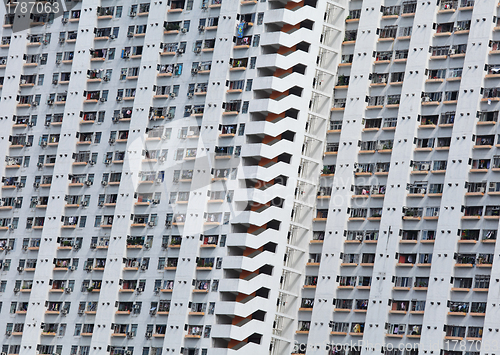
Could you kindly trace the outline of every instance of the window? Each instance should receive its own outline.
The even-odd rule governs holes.
[[[249,103],[249,101],[244,101],[242,107],[241,112],[243,113],[241,114],[245,114],[248,113]]]
[[[264,13],[262,12],[263,13],[258,13],[257,20],[257,25],[262,25],[263,23]]]
[[[255,69],[256,65],[256,57],[251,57],[250,60],[249,69]]]
[[[253,79],[248,79],[246,83],[246,86],[245,91],[251,91],[252,89],[252,87]]]
[[[219,246],[221,247],[225,247],[226,241],[226,235],[221,235],[220,237]]]
[[[48,55],[49,54],[45,53],[41,55],[40,58],[40,65],[45,65],[47,63]]]
[[[258,47],[260,43],[260,35],[254,35],[253,43],[253,47]]]
[[[238,132],[238,136],[243,136],[244,134],[245,128],[245,124],[243,123],[242,122],[239,126]]]
[[[211,287],[211,291],[213,292],[217,292],[218,288],[219,280],[213,280]]]
[[[211,327],[210,325],[206,325],[204,331],[204,338],[210,338],[211,331]]]
[[[160,257],[158,263],[157,269],[159,270],[163,270],[165,266],[165,257]]]
[[[177,149],[176,153],[175,160],[182,160],[184,155],[184,149],[180,148],[182,149]]]

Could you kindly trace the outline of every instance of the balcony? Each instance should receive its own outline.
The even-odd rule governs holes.
[[[355,43],[357,36],[357,30],[346,30],[345,33],[344,39],[342,43],[344,45],[351,45]]]
[[[442,99],[442,92],[426,92],[422,94],[422,105],[428,105],[426,106],[433,105],[439,105]]]
[[[386,336],[388,337],[399,338],[403,338],[403,337],[406,332],[406,324],[388,324],[388,326]]]
[[[378,41],[380,42],[387,41],[394,41],[397,35],[398,27],[396,26],[385,26],[385,27],[379,30],[379,37]]]
[[[170,13],[179,13],[183,11],[185,6],[185,0],[172,0],[171,4],[170,2],[170,7],[167,12]]]
[[[328,210],[317,210],[316,215],[313,219],[313,221],[326,221],[328,216]]]
[[[324,165],[321,174],[323,176],[333,176],[335,174],[335,170],[336,166],[334,165]]]
[[[441,1],[439,5],[439,8],[438,13],[452,13],[456,11],[458,7],[458,1],[456,0],[451,0],[453,1],[448,0],[446,1]]]

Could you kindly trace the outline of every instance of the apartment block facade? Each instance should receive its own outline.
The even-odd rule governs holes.
[[[88,0],[66,3],[40,2],[47,13],[26,14],[19,2],[6,3],[0,47],[2,187],[0,207],[0,333],[2,354],[129,355],[307,354],[474,355],[494,353],[500,325],[496,318],[500,280],[494,267],[500,206],[500,136],[497,132],[500,73],[498,3],[491,0],[418,1],[242,0],[183,0],[141,1]],[[50,13],[58,4],[66,11]]]

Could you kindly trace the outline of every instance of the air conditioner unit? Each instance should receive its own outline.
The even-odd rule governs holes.
[[[159,287],[155,287],[154,289],[154,293],[156,293],[156,294],[160,292],[160,288]]]
[[[40,144],[41,147],[46,147],[48,145],[47,141],[42,141]]]
[[[198,72],[198,68],[193,68],[192,70],[191,68],[191,73],[192,75],[196,75]]]
[[[19,292],[21,290],[18,288],[14,288],[13,292],[14,290],[14,294],[15,293]]]
[[[188,95],[188,99],[192,99],[194,96],[194,94],[192,93],[188,93],[187,97]]]
[[[155,180],[156,184],[161,184],[162,183],[162,179],[158,178]],[[160,157],[163,158],[165,157]]]
[[[91,249],[95,249],[97,246],[97,244],[95,243],[91,243],[90,246]]]
[[[85,312],[84,311],[83,309],[78,309],[78,314],[81,315]]]
[[[72,266],[68,269],[70,269],[70,271],[75,271],[76,270],[76,266]]]
[[[24,271],[24,267],[19,266],[18,268],[17,266],[17,271],[19,272],[23,272]]]
[[[83,207],[87,207],[88,206],[88,202],[86,201],[82,201],[81,206]]]
[[[13,225],[11,224],[9,224],[8,227],[9,231],[13,231],[14,229]]]
[[[430,164],[422,164],[421,166],[422,170],[430,170]]]
[[[43,168],[43,163],[37,163],[37,167],[40,169],[41,168]]]
[[[68,19],[67,18],[63,18],[61,19],[62,23],[68,23]]]
[[[122,101],[123,98],[121,96],[117,96],[119,97],[116,97],[116,101]]]
[[[58,80],[53,80],[52,83],[53,85],[57,85],[58,84]]]
[[[6,336],[11,336],[12,335],[12,331],[6,331]],[[3,354],[8,355],[4,352],[0,353],[3,355]]]
[[[199,26],[198,27],[199,32],[200,31],[204,31],[205,30],[205,26],[201,25]]]
[[[37,189],[38,188],[40,187],[40,183],[39,182],[35,182],[33,185],[33,187]]]
[[[26,142],[25,145],[27,147],[31,147],[32,146],[32,142]]]
[[[106,99],[101,97],[99,100],[99,101],[103,103],[104,101],[105,103]]]
[[[59,38],[59,43],[61,44],[65,43],[65,38]]]
[[[102,187],[103,186],[107,186],[108,184],[108,182],[104,180],[102,181],[101,182]]]
[[[142,270],[146,270],[147,268],[147,266],[145,265],[141,265],[140,269]]]
[[[485,187],[479,187],[478,192],[483,193],[485,192]]]
[[[167,119],[172,119],[173,117],[174,116],[170,113],[169,112],[166,116]]]
[[[132,355],[132,351],[130,350],[126,350],[125,353],[125,355]]]
[[[177,95],[173,92],[171,93],[170,94],[170,98],[174,99],[176,96]]]
[[[198,48],[198,47],[194,49],[194,53],[201,53],[201,48]]]
[[[112,40],[116,38],[116,36],[115,35],[111,35],[110,34],[109,39],[113,39]]]
[[[179,48],[177,51],[178,54],[183,54],[185,50],[183,49],[185,48]]]
[[[144,289],[142,287],[138,287],[140,288],[137,288],[137,292],[139,293],[144,292]]]
[[[107,82],[111,79],[107,76],[106,76],[102,79],[106,82]]]
[[[149,339],[150,338],[152,337],[152,333],[150,332],[146,332],[145,337]],[[153,315],[154,314],[151,314],[153,311],[151,311],[150,314]]]
[[[103,162],[107,165],[111,164],[111,160],[107,159]]]
[[[98,207],[103,207],[104,205],[104,204],[102,201],[98,203]]]
[[[310,258],[309,260],[308,258],[308,263],[313,263],[316,261],[314,259]]]
[[[180,29],[181,33],[187,33],[188,29],[187,31],[187,28],[184,27]]]
[[[22,79],[21,82],[22,86],[23,85],[27,83],[26,79]]]
[[[427,190],[422,188],[418,190],[419,192],[419,194],[425,194],[426,191]]]
[[[127,37],[131,38],[132,37],[135,35],[131,32],[129,32],[128,34],[127,32]],[[128,56],[129,58],[128,53],[126,57],[124,53],[124,58],[128,58]]]
[[[88,180],[87,180],[83,183],[88,187],[92,186],[92,181]]]
[[[131,17],[135,17],[136,16],[136,12],[130,12],[129,16]]]
[[[27,251],[28,250],[28,246],[27,245],[23,245],[22,248],[23,251]]]
[[[155,225],[155,223],[150,221],[149,223],[148,221],[148,226],[150,227],[154,227]]]
[[[31,104],[36,107],[37,105],[38,107],[38,102],[36,101],[32,102]]]
[[[113,139],[109,139],[109,144],[114,144],[116,141],[114,138]]]
[[[64,289],[65,293],[67,293],[68,294],[72,292],[72,289],[70,288],[66,288]]]
[[[47,101],[48,106],[49,105],[53,105],[54,101],[50,99],[48,100]]]
[[[207,10],[208,8],[208,6],[206,5],[202,5],[201,9],[203,10]]]
[[[80,249],[80,244],[74,244],[73,249],[76,250]]]
[[[159,162],[161,163],[165,162],[166,158],[164,156],[160,156],[159,158]],[[162,135],[162,139],[165,139],[163,137]]]

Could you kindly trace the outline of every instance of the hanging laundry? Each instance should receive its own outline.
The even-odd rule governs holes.
[[[242,22],[237,25],[237,38],[242,38],[243,36],[243,31],[245,27],[245,22]]]

